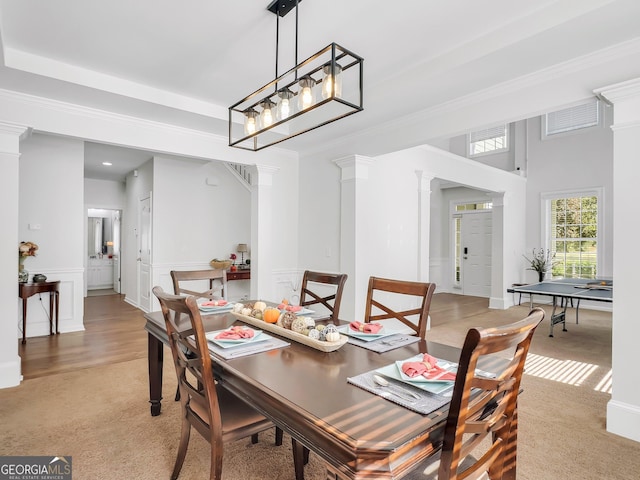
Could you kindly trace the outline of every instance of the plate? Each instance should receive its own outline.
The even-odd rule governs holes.
[[[397,368],[398,374],[403,381],[413,384],[416,383],[441,383],[452,384],[453,380],[432,379],[428,379],[421,375],[416,377],[408,377],[402,370],[402,365],[407,362],[417,361],[421,361],[423,357],[422,355],[418,355],[409,359],[401,361],[396,361],[395,364]],[[437,365],[449,372],[456,373],[457,369],[457,364],[445,361],[446,360],[438,360]]]
[[[233,309],[234,303],[229,302],[222,306],[204,306],[201,304],[210,301],[210,300],[202,298],[197,300],[197,303],[200,311],[209,313],[225,311]]]
[[[247,344],[265,340],[269,338],[265,333],[264,337],[261,330],[250,329],[254,331],[254,336],[250,338],[244,339],[216,339],[215,336],[222,332],[229,330],[228,328],[223,330],[219,330],[206,333],[206,337],[208,341],[217,345],[223,348],[227,348],[240,345],[245,345]]]
[[[342,325],[338,327],[340,333],[365,341],[372,341],[380,339],[384,337],[394,335],[400,332],[383,327],[376,334],[372,333],[358,332],[351,330],[350,325]]]
[[[374,370],[382,375],[402,382],[425,391],[436,394],[440,394],[453,387],[454,382],[448,381],[449,382],[436,381],[422,382],[408,381],[403,379],[395,363]]]

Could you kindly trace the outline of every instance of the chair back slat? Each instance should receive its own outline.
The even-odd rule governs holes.
[[[174,270],[170,272],[172,280],[175,295],[190,295],[199,298],[204,298],[213,299],[219,291],[221,298],[227,299],[227,272],[223,269],[206,269],[204,270],[198,270],[180,271]],[[208,285],[208,289],[203,289],[202,285]],[[196,286],[201,287],[197,290],[193,290]]]
[[[435,283],[430,283],[407,281],[375,277],[370,277],[368,287],[364,322],[374,322],[391,319],[395,319],[413,330],[421,339],[425,339],[431,299],[436,287]],[[404,301],[412,297],[412,302],[420,304],[403,309],[391,307],[390,303],[396,301]]]
[[[347,274],[338,274],[318,272],[306,270],[304,273],[301,287],[300,306],[307,307],[317,305],[323,305],[329,312],[330,320],[337,322],[339,318],[339,314],[343,291],[347,278]],[[321,286],[327,286],[332,287],[330,292],[320,292]]]

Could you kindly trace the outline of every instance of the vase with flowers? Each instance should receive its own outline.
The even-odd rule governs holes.
[[[555,257],[555,253],[551,253],[549,249],[544,249],[540,248],[538,249],[534,248],[532,251],[532,257],[530,258],[524,255],[523,256],[529,263],[530,266],[526,269],[536,271],[538,274],[538,281],[542,282],[547,272],[551,270],[554,264],[553,259]]]
[[[24,261],[29,257],[35,256],[38,249],[38,245],[32,242],[21,242],[19,246],[19,282],[24,283],[28,281],[29,272],[24,268]]]

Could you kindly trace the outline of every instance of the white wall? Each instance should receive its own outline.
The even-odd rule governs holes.
[[[123,210],[125,203],[125,183],[121,182],[84,178],[84,203],[87,208],[98,208],[114,210]]]
[[[59,324],[60,332],[83,330],[83,278],[86,247],[85,219],[86,213],[83,207],[84,145],[82,141],[41,134],[35,134],[21,142],[19,212],[19,233],[21,241],[32,241],[39,245],[37,256],[27,259],[24,266],[31,274],[38,273],[46,274],[48,280],[60,280],[60,299]],[[27,336],[47,335],[49,331],[48,317],[41,307],[37,295],[29,298],[28,309]],[[40,229],[34,230],[33,225],[39,225]]]

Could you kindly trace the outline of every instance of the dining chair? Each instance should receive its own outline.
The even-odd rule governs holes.
[[[300,306],[305,307],[316,305],[323,305],[329,312],[329,320],[336,322],[339,320],[339,313],[343,291],[347,278],[347,274],[339,274],[325,273],[306,270],[303,275],[301,289]],[[324,286],[329,286],[327,291]]]
[[[170,273],[173,283],[174,291],[174,295],[192,295],[198,298],[208,298],[213,299],[218,291],[220,292],[220,297],[227,300],[227,272],[223,269],[206,269],[204,270],[194,270],[184,271],[172,270]],[[208,289],[206,289],[207,285],[208,281]],[[192,290],[197,287],[197,290]]]
[[[461,353],[445,428],[443,444],[439,454],[431,457],[404,479],[411,480],[436,480],[482,479],[499,480],[509,467],[505,460],[515,458],[517,442],[517,401],[526,358],[535,329],[543,319],[546,313],[537,306],[522,320],[505,326],[489,328],[473,328],[468,331]],[[504,366],[491,377],[477,369],[479,359],[488,355],[501,356]]]
[[[165,321],[167,333],[176,371],[180,393],[182,425],[179,447],[171,479],[177,480],[185,459],[192,426],[211,444],[210,480],[221,480],[224,443],[231,442],[250,436],[252,443],[258,442],[258,433],[274,427],[272,422],[260,414],[243,400],[216,384],[208,343],[199,310],[194,296],[187,297],[165,293],[161,287],[157,286],[153,288],[154,295],[158,298]],[[296,472],[296,478],[303,478],[303,473]],[[298,462],[294,460],[294,464],[298,470]]]
[[[370,277],[369,281],[364,321],[366,323],[394,318],[414,330],[421,340],[425,339],[431,301],[436,284],[430,283],[407,281],[375,277]],[[403,300],[408,297],[413,297],[420,302],[420,306],[397,311],[389,306],[390,302]]]

